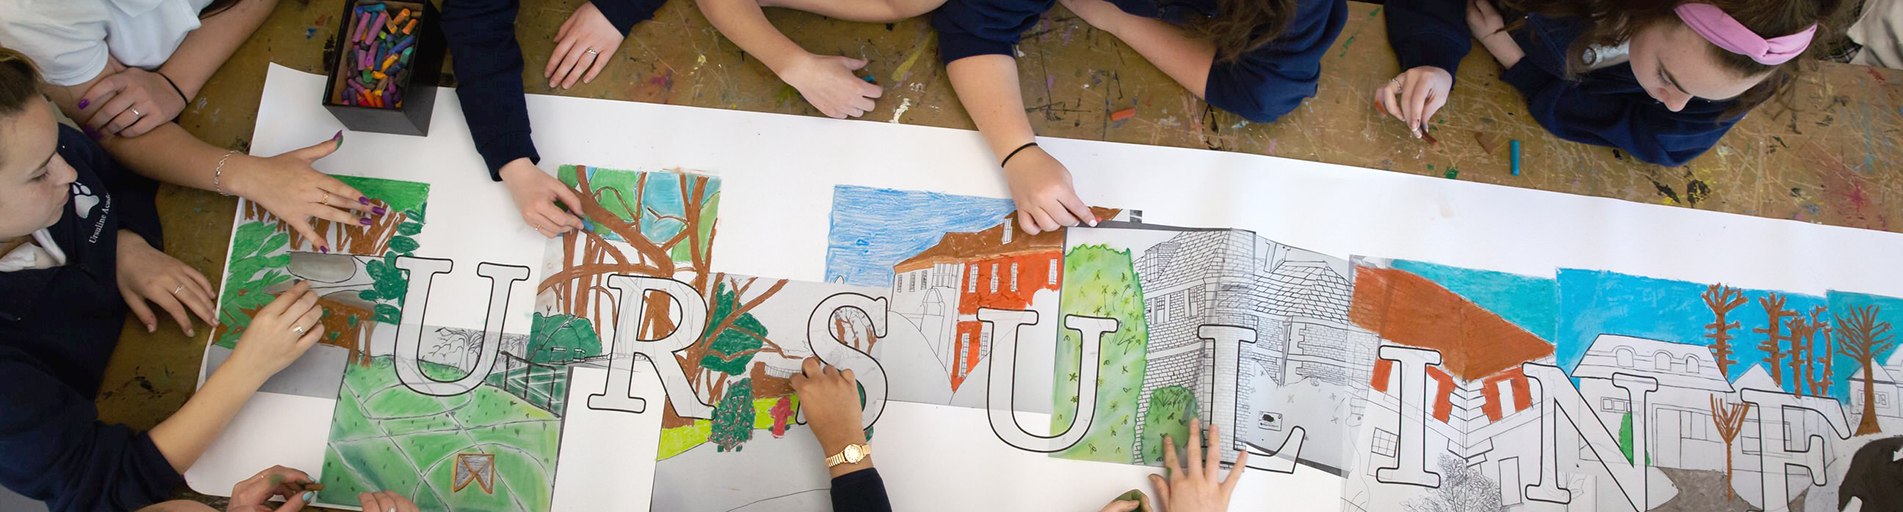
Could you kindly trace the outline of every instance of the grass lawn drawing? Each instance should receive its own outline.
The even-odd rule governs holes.
[[[319,503],[354,505],[360,492],[391,489],[410,497],[424,510],[495,511],[502,510],[541,511],[549,509],[560,430],[560,418],[494,386],[495,380],[459,396],[435,397],[414,393],[398,381],[389,356],[376,356],[367,367],[352,366],[346,371],[326,452]],[[492,492],[486,492],[484,486],[469,483],[456,490],[458,454],[493,454]],[[426,374],[448,376],[459,374],[455,368],[423,362]]]
[[[1102,337],[1102,360],[1099,374],[1096,419],[1083,439],[1069,449],[1055,453],[1054,457],[1110,462],[1131,462],[1137,434],[1136,408],[1146,366],[1147,327],[1143,297],[1129,252],[1100,245],[1086,245],[1073,248],[1065,255],[1061,304],[1063,314],[1115,318],[1119,323],[1119,329]],[[1072,422],[1077,410],[1080,340],[1076,331],[1065,328],[1057,350],[1052,427],[1054,432],[1064,429]]]

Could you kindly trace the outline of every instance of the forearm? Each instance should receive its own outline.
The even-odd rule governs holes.
[[[182,474],[188,470],[222,432],[235,415],[262,384],[264,379],[240,368],[224,366],[210,376],[204,385],[175,413],[148,432],[154,444],[176,471]]]
[[[1008,55],[978,55],[955,60],[947,65],[947,72],[956,94],[996,157],[1001,158],[1022,145],[1036,140],[1024,107],[1015,60]]]
[[[809,55],[806,51],[779,31],[765,16],[760,4],[755,0],[699,0],[697,4],[710,23],[723,35],[764,64],[777,75],[783,76],[789,67],[798,59]]]
[[[1525,55],[1523,50],[1507,31],[1503,30],[1480,36],[1481,45],[1505,68],[1513,68]]]
[[[203,20],[199,29],[190,32],[170,58],[158,70],[174,81],[189,102],[195,97],[209,79],[252,34],[263,22],[276,6],[277,0],[243,0],[224,11]]]
[[[216,190],[225,194],[245,196],[248,184],[244,172],[236,169],[252,165],[257,158],[241,152],[225,157],[229,151],[201,141],[175,123],[166,123],[142,136],[134,138],[109,137],[101,141],[108,152],[125,167],[137,173],[160,181],[203,190]],[[221,176],[218,172],[220,160],[225,160],[225,166]]]
[[[1146,59],[1182,85],[1198,98],[1205,98],[1205,88],[1216,51],[1212,43],[1206,40],[1190,37],[1181,29],[1162,21],[1129,14],[1119,11],[1113,13],[1120,18],[1111,33],[1130,46]]]

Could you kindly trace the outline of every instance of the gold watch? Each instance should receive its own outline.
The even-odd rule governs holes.
[[[855,464],[863,460],[870,455],[870,447],[865,444],[850,444],[842,449],[840,453],[830,456],[826,458],[827,467],[830,468],[842,464]]]

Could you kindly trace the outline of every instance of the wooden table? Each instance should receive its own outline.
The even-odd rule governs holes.
[[[1252,124],[1197,100],[1126,46],[1058,8],[1027,33],[1018,62],[1032,121],[1040,135],[1247,152],[1531,188],[1869,229],[1903,230],[1903,71],[1826,63],[1811,72],[1784,102],[1760,107],[1709,152],[1680,169],[1644,164],[1606,148],[1559,141],[1531,121],[1519,93],[1496,79],[1500,69],[1478,46],[1461,67],[1458,89],[1432,127],[1439,144],[1427,145],[1372,108],[1372,91],[1400,71],[1386,41],[1381,6],[1351,2],[1348,24],[1324,62],[1319,95],[1275,124]],[[528,62],[524,77],[529,92],[818,116],[795,91],[720,35],[689,1],[676,0],[634,30],[605,72],[592,83],[564,91],[548,88],[539,73],[553,47],[552,36],[580,0],[532,0],[525,3],[517,30]],[[936,53],[936,37],[924,18],[891,24],[849,23],[775,9],[768,17],[809,51],[865,58],[886,95],[860,122],[893,122],[971,129],[972,124],[956,100]],[[181,120],[185,127],[215,145],[247,149],[269,62],[320,74],[323,51],[338,25],[341,0],[286,1],[209,83]],[[204,338],[186,339],[174,326],[149,335],[129,323],[97,402],[104,420],[148,429],[181,406],[194,389]],[[171,253],[215,280],[220,277],[236,202],[212,193],[167,186],[159,200]],[[1508,174],[1507,140],[1522,140],[1523,174]],[[1113,113],[1134,108],[1134,116],[1113,121]]]

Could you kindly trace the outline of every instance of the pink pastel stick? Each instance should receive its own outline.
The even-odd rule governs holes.
[[[369,19],[366,13],[359,10],[357,12],[358,23],[351,35],[350,42],[355,45],[360,42],[368,24]]]

